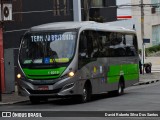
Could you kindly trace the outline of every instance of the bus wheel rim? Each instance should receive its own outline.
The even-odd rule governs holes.
[[[122,92],[122,85],[120,83],[118,91],[120,95]]]
[[[87,91],[84,87],[83,92],[83,100],[86,101],[87,99]]]

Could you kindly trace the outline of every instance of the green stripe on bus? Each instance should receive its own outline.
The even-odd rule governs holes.
[[[115,83],[119,82],[119,76],[110,76],[112,77],[108,77],[107,82],[108,83]]]
[[[59,67],[61,68],[49,69],[35,69],[23,68],[23,70],[28,79],[49,79],[56,78],[60,77],[60,76],[64,71],[66,68],[67,67]]]
[[[124,77],[124,79],[125,81],[130,80],[135,80],[139,78],[139,69],[138,64],[125,64],[121,65],[110,65],[109,70],[109,72],[107,74],[108,78],[107,82],[110,83],[115,83],[119,81],[121,75],[125,76]]]

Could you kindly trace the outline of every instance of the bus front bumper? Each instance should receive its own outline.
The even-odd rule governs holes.
[[[66,78],[62,80],[55,83],[56,84],[50,85],[35,85],[30,82],[23,80],[19,80],[18,83],[18,91],[19,95],[24,96],[40,96],[57,97],[62,97],[76,95],[82,94],[77,92],[79,91],[77,85],[78,87],[80,83],[79,82],[75,82],[75,81],[69,78]]]

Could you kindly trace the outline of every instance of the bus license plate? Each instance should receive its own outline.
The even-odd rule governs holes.
[[[40,86],[39,85],[38,90],[49,90],[48,86]]]

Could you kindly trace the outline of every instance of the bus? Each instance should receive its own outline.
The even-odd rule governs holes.
[[[19,71],[17,75],[18,80],[17,80],[19,95],[29,96],[31,103],[37,103],[48,98],[53,97],[57,98],[60,97],[74,97],[78,100],[82,102],[86,102],[90,100],[92,95],[104,93],[113,93],[117,95],[120,95],[124,93],[124,89],[138,82],[139,80],[139,65],[138,49],[136,32],[134,30],[126,29],[122,27],[112,26],[108,24],[103,23],[99,23],[91,21],[86,21],[82,22],[63,22],[49,23],[33,27],[32,27],[22,36],[19,51],[18,59],[19,67]]]

